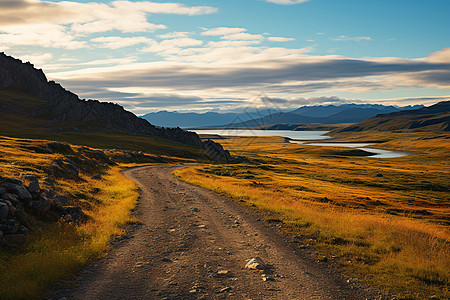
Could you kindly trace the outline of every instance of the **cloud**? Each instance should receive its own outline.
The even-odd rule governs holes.
[[[242,32],[240,33],[236,33],[228,35],[222,36],[221,39],[232,40],[262,40],[264,39],[263,35],[257,34],[253,34]]]
[[[236,101],[236,99],[248,99],[263,91],[281,98],[291,99],[291,104],[307,103],[298,94],[315,93],[337,94],[342,93],[364,93],[372,91],[386,91],[403,88],[433,87],[444,88],[449,85],[448,71],[450,67],[450,62],[432,62],[439,54],[433,54],[421,59],[383,58],[372,58],[356,59],[334,55],[322,56],[308,55],[298,49],[245,47],[239,48],[205,48],[184,49],[188,52],[175,53],[171,61],[148,63],[137,63],[99,69],[89,69],[72,72],[50,74],[50,78],[61,80],[64,86],[83,95],[90,95],[86,90],[94,86],[111,91],[119,91],[129,93],[138,92],[143,95],[162,94],[201,98],[208,103],[219,97],[228,101]],[[183,61],[183,54],[195,56],[190,62]],[[198,102],[198,107],[202,107],[204,102]],[[178,61],[176,55],[182,56]],[[281,97],[275,95],[291,95]],[[221,104],[221,108],[227,105]],[[216,58],[221,56],[222,60]]]
[[[0,27],[0,43],[3,47],[22,46],[35,46],[60,48],[69,49],[74,49],[87,48],[88,46],[87,41],[80,41],[76,39],[76,36],[72,35],[65,26],[53,24],[36,24],[31,27],[24,25],[19,25],[3,27]]]
[[[141,49],[142,52],[151,52],[163,54],[175,54],[181,50],[181,48],[186,47],[199,46],[203,44],[203,41],[191,38],[177,38],[175,39],[170,39],[164,40],[160,42],[153,41],[150,45],[151,46]]]
[[[55,48],[75,49],[88,48],[88,44],[82,39],[90,34],[116,31],[128,33],[145,32],[152,32],[156,30],[168,28],[163,24],[155,24],[148,21],[149,14],[163,14],[194,15],[209,14],[217,12],[216,8],[208,6],[189,6],[177,3],[159,3],[147,1],[113,1],[109,3],[88,2],[84,3],[67,1],[55,2],[36,0],[21,0],[9,1],[1,0],[0,5],[0,44],[5,48],[28,45]]]
[[[303,3],[308,1],[310,0],[266,0],[266,2],[272,3],[285,5],[289,5]]]
[[[171,32],[169,33],[158,35],[158,37],[164,39],[179,38],[188,37],[190,34],[190,32]]]
[[[294,38],[278,37],[270,37],[266,38],[270,41],[275,42],[283,42],[292,41],[296,40]]]
[[[331,40],[338,41],[356,41],[356,42],[360,41],[369,40],[374,40],[370,37],[366,36],[350,37],[343,35],[340,36],[335,38],[331,38]]]
[[[37,0],[17,0],[15,1],[0,1],[0,25],[4,26],[26,24],[66,24],[95,22],[100,20],[107,21],[115,21],[126,20],[133,23],[140,23],[145,16],[150,13],[157,14],[169,14],[192,15],[210,14],[217,12],[216,8],[208,6],[187,6],[183,4],[175,3],[158,3],[147,1],[138,2],[128,1],[114,1],[108,4],[93,2],[80,3],[68,1],[58,2],[53,2]]]
[[[89,41],[100,44],[98,46],[103,48],[114,49],[118,49],[120,48],[132,46],[140,44],[151,44],[155,42],[153,39],[151,39],[144,37],[134,37],[130,38],[124,37],[111,36],[109,37],[101,37],[90,39],[92,40]]]
[[[223,36],[228,35],[235,34],[247,31],[247,29],[243,28],[223,27],[220,27],[216,28],[212,28],[210,29],[206,28],[202,28],[204,31],[203,30],[202,35],[209,36]]]

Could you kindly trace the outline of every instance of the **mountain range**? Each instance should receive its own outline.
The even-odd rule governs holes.
[[[334,132],[346,132],[375,131],[397,131],[401,130],[416,131],[450,131],[450,101],[443,101],[428,107],[425,107],[418,109],[402,111],[385,114],[381,114],[356,124],[340,129],[335,130]]]
[[[222,113],[211,112],[199,114],[200,113],[183,113],[162,111],[145,115],[141,117],[157,125],[170,127],[175,126],[186,128],[216,127],[220,128],[227,127],[232,128],[261,127],[279,124],[331,124],[354,123],[360,122],[377,115],[405,110],[417,109],[423,107],[422,105],[399,107],[376,104],[344,104],[340,105],[328,105],[304,106],[289,112],[276,111],[268,109],[260,112],[246,113]]]

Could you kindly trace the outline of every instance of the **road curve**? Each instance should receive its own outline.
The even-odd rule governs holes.
[[[75,288],[54,291],[48,298],[53,299],[146,299],[371,299],[379,298],[375,292],[347,282],[346,278],[327,264],[314,261],[306,250],[297,249],[274,226],[267,223],[255,211],[234,202],[211,191],[182,182],[170,175],[176,167],[164,165],[129,169],[123,173],[137,182],[141,190],[141,196],[135,214],[143,223],[132,228],[127,238],[117,240],[114,249],[103,259],[85,268],[75,281]],[[270,268],[265,281],[261,271],[244,269],[247,259],[260,256]]]

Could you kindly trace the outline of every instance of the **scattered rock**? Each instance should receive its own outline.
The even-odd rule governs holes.
[[[44,216],[48,211],[50,207],[50,202],[46,196],[42,193],[39,198],[40,199],[31,202],[30,205],[33,211],[33,214],[41,216]]]
[[[421,210],[416,210],[415,213],[422,215],[429,215],[433,214],[425,209]]]
[[[333,202],[331,200],[326,197],[325,197],[321,199],[320,198],[320,202],[325,203]]]
[[[231,272],[228,270],[219,270],[217,273],[218,276],[227,276],[231,275]]]
[[[42,148],[42,152],[45,154],[53,154],[54,153],[50,148],[44,147],[46,148]]]
[[[386,205],[384,203],[378,200],[375,201],[371,203],[374,203],[372,204],[378,206],[382,205]]]
[[[29,229],[26,227],[22,225],[20,225],[18,231],[18,233],[23,235],[26,236],[29,234]]]
[[[19,227],[19,223],[16,221],[12,219],[9,219],[0,223],[0,231],[2,231],[4,235],[4,236],[17,233]]]
[[[199,212],[199,209],[197,208],[192,208],[191,210],[194,212]]]
[[[67,197],[60,195],[56,195],[55,198],[55,200],[59,202],[61,204],[66,204],[68,200]]]
[[[2,222],[6,220],[8,216],[9,212],[9,208],[7,204],[3,202],[0,202],[0,222]]]
[[[17,195],[21,201],[29,202],[32,198],[32,196],[28,191],[21,183],[19,180],[20,184],[16,184],[11,182],[5,182],[3,183],[3,187],[9,192]]]
[[[30,194],[39,193],[40,191],[40,186],[37,178],[35,177],[34,176],[35,180],[30,181],[29,185],[28,186],[28,190]]]
[[[50,142],[52,143],[48,143],[48,147],[54,151],[54,152],[63,153],[72,153],[73,151],[70,145],[66,143],[62,142]]]
[[[53,160],[54,164],[55,175],[61,177],[66,177],[78,179],[79,177],[79,171],[75,163],[68,159],[63,159],[60,158]]]
[[[101,174],[98,173],[96,174],[91,177],[91,179],[98,180],[102,180],[102,178]]]
[[[172,262],[172,260],[168,258],[163,258],[162,257],[161,262],[167,262],[168,263]]]
[[[273,277],[269,276],[266,274],[262,274],[261,276],[263,281],[275,281],[275,279]]]
[[[246,269],[257,270],[263,270],[267,268],[267,267],[264,262],[260,257],[255,257],[251,259],[250,259],[245,266]]]
[[[231,291],[232,288],[230,287],[224,287],[226,288],[222,288],[218,293],[222,293],[226,292]]]
[[[8,183],[14,184],[17,185],[23,185],[22,181],[21,181],[18,179],[10,177],[5,177],[4,179],[3,177],[3,182]]]

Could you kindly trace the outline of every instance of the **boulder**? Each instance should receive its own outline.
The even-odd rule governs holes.
[[[40,186],[38,181],[36,177],[36,179],[31,181],[30,182],[28,186],[28,190],[30,194],[32,194],[39,193],[40,191]]]
[[[38,200],[34,201],[31,202],[30,206],[32,209],[33,214],[42,216],[46,214],[48,212],[50,205],[50,203],[47,197],[43,194],[41,194]]]
[[[203,142],[202,147],[208,154],[211,159],[223,162],[231,162],[232,160],[231,156],[228,150],[224,150],[222,146],[222,145],[219,144],[211,140],[208,140]]]
[[[52,143],[48,143],[48,147],[54,151],[54,152],[63,153],[72,153],[73,151],[70,145],[66,143],[62,142],[50,142]]]
[[[16,221],[12,219],[9,219],[0,223],[0,232],[1,230],[4,234],[5,235],[14,234],[18,231],[19,225],[20,224]]]
[[[62,195],[56,195],[55,198],[56,201],[61,204],[66,204],[68,200],[67,197],[66,197]]]
[[[23,185],[21,181],[19,179],[10,177],[4,177],[2,182],[9,183],[17,185]]]
[[[27,202],[31,200],[32,198],[31,194],[28,191],[22,184],[17,184],[9,182],[5,182],[4,181],[3,186],[8,192],[13,193],[17,195],[21,201]]]
[[[76,165],[71,160],[58,158],[53,161],[55,165],[55,176],[74,178],[78,179],[79,177],[79,171]]]
[[[22,225],[20,225],[18,231],[18,233],[23,235],[26,236],[29,234],[29,229],[26,227]]]
[[[2,222],[6,220],[8,216],[9,212],[9,208],[7,204],[4,202],[0,202],[0,222]]]
[[[101,174],[98,173],[94,175],[90,178],[96,180],[101,180],[102,179]]]
[[[265,270],[267,267],[263,261],[260,257],[255,257],[251,259],[250,259],[245,266],[246,269],[257,270]]]

